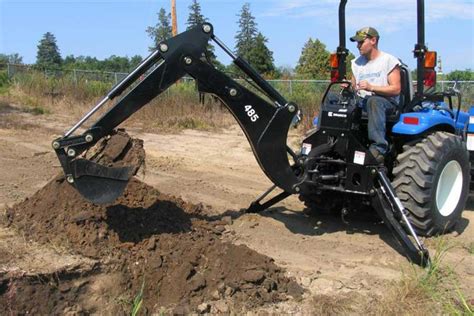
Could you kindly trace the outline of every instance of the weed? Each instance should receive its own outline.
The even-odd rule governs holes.
[[[470,242],[469,244],[464,245],[464,247],[470,255],[474,255],[474,242]]]
[[[311,305],[313,309],[312,311],[314,315],[345,315],[350,314],[355,312],[353,304],[356,302],[356,298],[350,295],[336,296],[332,296],[320,294],[313,297],[312,300]]]
[[[34,115],[38,115],[49,114],[50,112],[46,109],[42,107],[38,106],[33,106],[35,107],[29,107],[24,109],[25,112],[30,113]]]
[[[135,316],[138,315],[143,303],[143,295],[145,283],[145,282],[143,279],[142,285],[139,292],[135,297],[133,301],[133,303],[131,311],[131,316]]]
[[[372,304],[366,307],[367,312],[379,315],[382,314],[438,314],[463,315],[472,315],[473,308],[468,301],[462,292],[459,287],[455,269],[444,262],[447,254],[456,247],[444,236],[430,240],[435,250],[430,267],[423,270],[416,266],[412,266],[411,272],[404,273],[401,280],[391,285],[384,296],[378,300],[377,304]]]

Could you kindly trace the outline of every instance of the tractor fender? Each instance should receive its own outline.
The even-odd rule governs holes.
[[[467,131],[469,133],[474,133],[474,104],[469,110],[468,126]]]
[[[467,117],[467,113],[460,113],[458,121],[455,127],[455,119],[456,111],[454,114],[447,110],[424,109],[423,111],[406,113],[401,114],[399,121],[393,126],[392,131],[393,134],[409,135],[418,135],[430,130],[449,130],[453,132],[457,129],[463,130],[464,128]]]

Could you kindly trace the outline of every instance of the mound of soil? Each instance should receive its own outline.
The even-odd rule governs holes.
[[[43,282],[8,279],[0,275],[0,313],[21,312],[44,313],[61,313],[67,311],[92,313],[104,311],[104,306],[80,303],[81,297],[90,296],[94,289],[93,275],[115,275],[106,292],[121,293],[129,303],[143,288],[143,308],[150,313],[166,310],[181,314],[195,311],[225,313],[250,309],[269,303],[282,301],[291,296],[298,299],[302,294],[302,290],[296,282],[284,276],[283,271],[274,264],[273,260],[244,246],[238,246],[222,241],[222,234],[227,234],[228,219],[210,218],[206,216],[202,206],[193,205],[176,198],[162,194],[153,188],[135,179],[130,181],[123,196],[114,205],[98,206],[85,201],[62,177],[57,177],[31,197],[7,210],[4,220],[6,225],[16,227],[27,239],[55,245],[99,261],[98,266],[86,276],[72,273],[44,277]],[[28,283],[31,289],[22,291]],[[129,312],[129,305],[121,311]]]
[[[92,147],[84,153],[85,158],[108,167],[132,167],[131,174],[136,175],[140,167],[144,164],[146,155],[143,146],[143,140],[130,137],[130,135],[122,129],[118,129],[113,131],[110,135],[101,139]]]

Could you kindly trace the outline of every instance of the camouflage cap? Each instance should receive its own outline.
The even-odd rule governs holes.
[[[356,32],[355,36],[354,36],[349,39],[353,42],[357,42],[362,41],[368,37],[375,37],[379,38],[379,34],[375,28],[371,27],[365,27],[363,28],[362,28]]]

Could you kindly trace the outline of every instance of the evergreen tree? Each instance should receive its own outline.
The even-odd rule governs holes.
[[[188,8],[190,10],[189,15],[187,21],[187,30],[188,30],[200,24],[207,22],[209,19],[205,18],[201,12],[201,8],[200,4],[197,0],[193,0],[191,4]],[[214,52],[215,52],[215,47],[211,44],[207,44],[207,56],[215,67],[222,70],[224,66],[218,61],[216,56]]]
[[[273,57],[273,53],[267,48],[266,44],[268,40],[259,32],[254,41],[254,44],[251,48],[248,53],[248,62],[260,73],[265,74],[269,74],[275,71],[275,67],[273,61],[274,61]]]
[[[189,14],[187,21],[187,30],[188,30],[196,26],[205,22],[207,22],[207,20],[201,13],[201,7],[198,1],[197,0],[193,0],[190,6],[188,7],[190,11]]]
[[[239,26],[239,31],[235,37],[236,41],[236,53],[240,56],[247,60],[250,52],[255,43],[255,39],[258,33],[257,26],[255,19],[252,15],[250,11],[250,3],[245,3],[242,8],[240,12],[238,24]]]
[[[155,27],[149,27],[145,30],[153,40],[153,46],[150,46],[149,49],[151,52],[157,49],[160,42],[169,38],[172,37],[171,14],[167,14],[164,8],[161,8],[158,14],[158,22]]]
[[[41,68],[56,68],[60,66],[62,61],[55,37],[52,33],[48,32],[43,35],[43,37],[40,41],[38,47],[36,65]]]
[[[326,46],[320,41],[318,39],[314,40],[310,38],[306,43],[303,48],[298,63],[296,67],[296,72],[299,76],[310,79],[328,79],[330,75],[330,70],[329,59],[330,53],[326,50]]]

